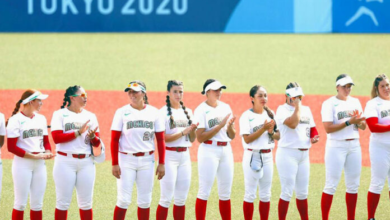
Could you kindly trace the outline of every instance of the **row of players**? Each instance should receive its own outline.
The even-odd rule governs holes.
[[[231,219],[230,197],[233,178],[233,156],[230,142],[236,135],[234,123],[236,119],[229,105],[219,101],[225,86],[212,78],[204,83],[202,94],[207,98],[195,110],[194,114],[183,104],[183,83],[175,80],[168,81],[166,105],[160,111],[148,104],[146,86],[142,81],[133,81],[124,90],[128,95],[131,103],[116,110],[111,129],[112,174],[117,178],[117,202],[114,212],[114,220],[123,219],[130,204],[134,181],[137,187],[138,219],[149,219],[149,209],[152,197],[154,166],[155,136],[159,155],[156,173],[160,181],[161,195],[156,215],[158,220],[166,219],[172,199],[174,199],[173,215],[175,220],[185,219],[185,204],[191,181],[191,163],[188,149],[196,138],[201,143],[198,150],[199,187],[196,204],[196,219],[206,219],[207,201],[216,176],[218,181],[219,207],[222,220]],[[276,164],[280,178],[281,192],[278,208],[279,219],[286,219],[290,199],[295,190],[298,210],[302,219],[308,219],[308,205],[307,200],[310,169],[309,150],[312,144],[318,142],[319,137],[310,108],[301,104],[301,100],[304,95],[301,87],[296,82],[288,84],[286,91],[286,103],[278,107],[276,114],[267,107],[268,98],[266,88],[257,84],[249,92],[253,107],[243,113],[239,121],[243,145],[245,149],[242,163],[245,179],[245,191],[243,210],[245,220],[252,219],[257,188],[260,196],[259,211],[262,220],[269,217],[273,165],[272,152],[275,140],[279,140],[276,156]],[[390,87],[388,77],[378,74],[373,83],[371,99],[367,104],[364,114],[359,100],[349,95],[354,84],[350,76],[344,74],[337,77],[336,82],[337,95],[330,98],[323,103],[321,112],[323,124],[328,136],[325,155],[326,181],[321,201],[322,219],[328,219],[333,197],[344,169],[347,189],[346,196],[348,220],[354,220],[361,169],[361,153],[358,129],[364,130],[367,123],[372,133],[370,139],[371,183],[367,198],[368,218],[373,220],[379,199],[390,169],[390,150],[388,141],[390,128]],[[92,219],[92,199],[95,177],[94,159],[101,157],[102,150],[98,123],[96,115],[84,109],[87,102],[87,94],[81,86],[67,88],[61,109],[54,112],[51,123],[51,133],[56,146],[56,156],[53,172],[56,189],[56,201],[55,220],[66,219],[74,187],[76,187],[81,220]],[[32,220],[42,219],[42,208],[47,176],[44,160],[53,158],[48,137],[46,117],[37,113],[48,96],[34,90],[27,90],[18,102],[12,116],[7,122],[7,149],[15,155],[12,166],[15,198],[12,220],[22,220],[29,193]],[[4,115],[1,119],[0,136],[5,136]],[[23,103],[23,111],[18,110]]]

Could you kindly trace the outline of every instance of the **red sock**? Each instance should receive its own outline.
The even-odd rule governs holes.
[[[127,209],[123,209],[117,206],[116,206],[114,211],[114,215],[113,219],[116,220],[124,220],[126,215]]]
[[[263,220],[268,220],[269,216],[270,206],[270,202],[264,202],[260,201],[259,206],[260,219]]]
[[[66,220],[67,218],[68,211],[66,210],[60,210],[56,208],[55,211],[55,220]]]
[[[243,203],[243,207],[244,219],[247,220],[252,220],[253,217],[254,205],[255,204],[244,201]]]
[[[206,216],[207,202],[207,200],[204,200],[197,198],[196,203],[195,209],[196,213],[196,219],[199,220],[205,220]]]
[[[36,211],[30,210],[30,219],[33,220],[42,220],[42,210]]]
[[[185,218],[185,205],[181,206],[174,205],[173,210],[173,214],[174,220],[184,220]]]
[[[156,213],[156,220],[166,220],[168,215],[168,208],[166,208],[160,205],[158,205]]]
[[[228,200],[219,200],[219,207],[220,213],[222,220],[231,220],[231,204],[230,199]]]
[[[80,219],[83,220],[92,220],[93,218],[93,213],[92,209],[86,210],[79,209]]]
[[[324,192],[322,194],[321,202],[322,220],[328,220],[333,198],[333,195],[328,194]]]
[[[296,202],[298,210],[300,214],[301,220],[307,220],[309,219],[308,214],[308,204],[307,199],[302,200],[296,199]]]
[[[284,200],[280,198],[278,206],[278,212],[279,220],[286,220],[287,213],[289,205],[289,202]]]
[[[142,208],[138,207],[137,216],[138,214],[138,220],[149,220],[150,210],[150,208]]]
[[[355,213],[357,201],[358,194],[357,193],[353,194],[350,193],[346,193],[346,200],[348,220],[354,220],[355,218]]]
[[[367,202],[368,218],[375,218],[375,215],[376,209],[378,205],[380,197],[380,194],[373,193],[369,191],[367,197]]]
[[[24,216],[24,211],[20,211],[15,209],[13,209],[12,216],[12,220],[23,220]]]

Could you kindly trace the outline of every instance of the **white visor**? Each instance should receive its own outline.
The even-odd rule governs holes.
[[[338,80],[337,79],[336,86],[341,85],[339,86],[344,86],[348,84],[350,84],[354,85],[353,81],[351,77],[347,76],[347,77],[342,78]]]
[[[145,88],[141,85],[139,83],[133,82],[134,83],[130,83],[127,88],[126,87],[124,91],[127,92],[130,90],[130,89],[139,92],[137,91],[141,91],[145,93],[146,93],[146,88]]]
[[[42,94],[42,93],[38,91],[36,92],[27,98],[22,101],[22,104],[27,104],[27,103],[36,99],[44,100],[45,99],[49,96],[45,94]]]
[[[300,96],[304,96],[303,91],[301,87],[294,87],[296,88],[291,88],[286,90],[286,95],[292,98],[295,97]]]
[[[211,83],[205,88],[204,93],[205,91],[205,93],[210,90],[217,90],[221,88],[225,89],[227,88],[226,86],[221,84],[221,82],[217,81],[215,81]]]

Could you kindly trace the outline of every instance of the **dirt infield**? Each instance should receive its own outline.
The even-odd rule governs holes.
[[[128,97],[124,92],[116,91],[88,91],[88,103],[86,108],[96,114],[100,125],[100,131],[102,139],[109,149],[110,137],[110,126],[116,109],[124,105],[128,104]],[[320,135],[320,142],[312,147],[310,151],[310,158],[312,163],[324,163],[324,157],[326,138],[326,133],[322,125],[320,112],[322,102],[330,96],[323,95],[306,95],[303,100],[304,105],[310,106]],[[234,113],[237,117],[236,125],[237,133],[239,133],[238,119],[244,111],[251,107],[249,96],[247,94],[227,93],[222,94],[222,101],[228,103],[232,108]],[[50,123],[53,111],[59,109],[62,104],[63,100],[64,91],[50,90],[42,90],[42,92],[50,95],[48,99],[44,101],[41,114],[45,115],[50,125]],[[18,100],[23,92],[23,90],[0,90],[0,111],[5,115],[6,119],[9,118]],[[184,101],[185,105],[193,110],[205,99],[200,93],[185,92]],[[366,132],[360,132],[360,140],[362,148],[362,158],[364,166],[369,166],[368,142],[370,133],[367,128]],[[160,108],[165,104],[165,92],[148,92],[148,98],[151,105]],[[240,137],[236,136],[232,143],[234,151],[234,158],[236,162],[241,162],[242,158],[243,150]],[[284,95],[269,94],[269,107],[276,111],[278,105],[284,104]],[[197,141],[191,149],[191,157],[193,161],[197,161],[197,151],[199,143]],[[8,152],[6,145],[1,149],[3,159],[8,159],[12,158],[12,154]],[[369,98],[367,97],[358,97],[364,107]],[[108,161],[112,158],[109,152],[107,156]],[[53,147],[55,146],[50,136],[51,143]]]

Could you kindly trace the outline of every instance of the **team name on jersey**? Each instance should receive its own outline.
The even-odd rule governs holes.
[[[389,116],[390,110],[390,109],[386,110],[381,111],[380,115],[381,113],[381,118],[383,118]]]
[[[29,138],[32,137],[42,137],[43,135],[43,129],[32,129],[24,131],[23,132],[23,139]]]
[[[337,114],[338,121],[339,120],[346,118],[350,118],[353,113],[353,112],[352,110],[348,110],[346,111],[342,111],[338,113]]]
[[[310,124],[310,118],[308,117],[301,117],[300,120],[300,122],[298,123],[303,124]]]
[[[172,123],[170,123],[170,129],[172,129],[178,127],[187,127],[188,123],[188,120],[174,120],[174,122]]]
[[[74,122],[70,123],[66,123],[65,126],[65,131],[73,130],[77,130],[81,128],[83,125],[83,123],[77,122]]]
[[[253,129],[253,132],[255,132],[262,128],[264,124],[261,125],[257,126],[256,125]]]
[[[152,121],[136,120],[138,121],[129,121],[126,123],[126,127],[127,129],[138,128],[148,128],[153,130],[154,124]]]
[[[209,128],[211,128],[215,126],[220,124],[223,119],[222,117],[216,117],[218,118],[210,119],[208,122]]]

